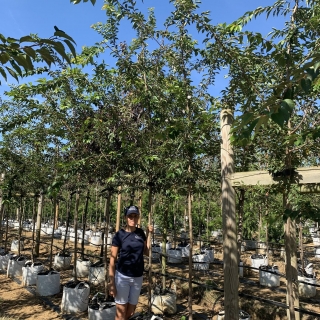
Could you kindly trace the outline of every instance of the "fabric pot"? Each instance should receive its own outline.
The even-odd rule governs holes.
[[[44,267],[42,263],[40,262],[32,263],[31,261],[27,261],[24,267],[22,267],[22,285],[25,286],[36,285],[37,275],[40,271],[44,270]]]
[[[280,275],[275,274],[275,273],[279,273],[279,270],[277,266],[273,266],[262,265],[259,269],[259,278],[260,284],[265,286],[272,287],[279,287],[280,285]]]
[[[72,242],[75,242],[75,232],[70,232],[69,236],[69,240]]]
[[[85,245],[88,245],[89,243],[89,235],[84,234],[86,235],[84,235],[84,240],[83,240]],[[78,243],[82,243],[82,233],[81,236],[78,237]]]
[[[105,280],[105,271],[104,264],[99,263],[95,263],[89,267],[89,276],[88,278],[90,283],[94,285],[98,285],[104,282]]]
[[[18,252],[19,248],[18,249],[19,241],[19,240],[13,240],[11,244],[11,251],[16,252]],[[23,240],[20,240],[20,246],[20,250],[24,250],[24,244]]]
[[[102,244],[102,237],[98,235],[93,235],[95,236],[91,236],[90,240],[90,244],[94,245],[99,246]]]
[[[192,256],[193,264],[193,268],[196,270],[208,270],[209,268],[209,259],[208,255],[204,254],[196,254]]]
[[[214,249],[210,247],[202,247],[201,252],[202,253],[206,254],[209,258],[209,263],[213,263],[214,261]]]
[[[267,256],[260,254],[253,254],[255,255],[251,255],[251,266],[256,269],[252,269],[252,271],[257,272],[259,272],[259,267],[262,265],[268,265],[268,260]]]
[[[63,287],[63,292],[61,304],[61,313],[73,313],[82,312],[87,310],[88,306],[90,291],[90,287],[87,283],[83,282],[79,282],[78,284],[71,283],[67,284]]]
[[[61,238],[62,234],[61,230],[59,229],[55,229],[54,232],[54,236],[53,234],[54,238],[59,239]]]
[[[190,244],[184,243],[182,243],[178,245],[178,248],[180,248],[182,253],[182,257],[184,258],[189,257],[190,253]]]
[[[62,270],[67,269],[69,268],[71,264],[72,256],[69,254],[58,253],[54,258],[54,266],[56,269],[60,269]]]
[[[13,256],[9,258],[7,272],[7,277],[18,277],[22,276],[22,268],[24,265],[26,261],[26,258],[22,256]]]
[[[306,275],[308,276],[298,276],[299,286],[298,285],[299,296],[303,297],[308,298],[314,297],[316,294],[316,287],[313,285],[315,285],[317,281],[314,277],[310,275],[311,276]],[[299,281],[302,281],[306,283],[302,283]]]
[[[169,249],[167,253],[168,255],[168,263],[181,263],[182,261],[182,252],[180,248],[175,248],[177,249],[172,248],[170,249]]]
[[[37,293],[41,296],[49,296],[54,295],[60,292],[60,273],[56,271],[50,270],[52,271],[40,271],[37,275],[36,285],[36,289]]]
[[[87,277],[89,274],[89,268],[91,264],[90,260],[85,260],[77,259],[77,260],[76,264],[77,276],[81,278],[83,277]]]
[[[152,244],[152,259],[156,259],[155,260],[159,259],[160,255],[159,253],[161,252],[161,249],[159,244]]]
[[[239,320],[250,320],[250,315],[246,312],[242,310],[240,310],[239,313]],[[218,315],[217,320],[225,320],[225,311],[220,311]]]
[[[166,250],[166,254],[170,248],[171,250],[171,243],[169,242],[167,242],[165,246]],[[159,252],[162,252],[162,245],[163,247],[162,243],[160,243],[160,247],[161,251]]]
[[[177,312],[176,299],[176,293],[167,291],[162,294],[158,294],[157,295],[155,291],[152,292],[151,297],[151,311],[155,314],[163,314],[165,313],[170,314],[174,314]]]
[[[13,254],[9,253],[1,255],[0,256],[0,270],[7,270],[8,266],[9,259],[14,256]]]
[[[92,299],[89,303],[88,308],[88,319],[91,320],[113,320],[115,319],[116,311],[116,304],[112,298],[113,301],[108,301],[105,299],[105,295],[101,293],[97,293]]]

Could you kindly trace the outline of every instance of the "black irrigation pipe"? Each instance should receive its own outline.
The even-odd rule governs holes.
[[[260,301],[270,305],[272,305],[286,309],[290,308],[286,305],[286,304],[272,300],[259,297],[240,292],[238,294],[239,297],[242,297],[253,300],[252,299]],[[224,289],[211,285],[206,285],[202,283],[192,280],[192,283],[204,288],[209,289],[216,290],[214,291],[224,292]],[[160,276],[164,276],[170,279],[175,279],[183,281],[188,282],[189,280],[185,278],[168,274],[164,274],[160,272],[158,272],[150,271],[154,274]],[[299,312],[305,314],[318,317],[320,314],[318,313],[295,307],[294,309]],[[146,274],[149,270],[143,270]]]

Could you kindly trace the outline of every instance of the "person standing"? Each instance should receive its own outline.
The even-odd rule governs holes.
[[[133,315],[137,305],[143,281],[144,261],[143,255],[149,256],[149,246],[151,243],[148,238],[153,233],[153,226],[148,226],[147,233],[147,237],[142,229],[137,227],[139,216],[139,210],[137,206],[130,206],[125,208],[124,212],[126,223],[125,228],[118,231],[115,235],[112,242],[111,253],[109,267],[109,294],[115,298],[116,306],[116,315],[115,320],[127,320]]]

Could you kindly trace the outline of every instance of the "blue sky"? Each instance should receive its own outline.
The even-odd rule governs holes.
[[[71,4],[68,0],[1,0],[1,6],[0,33],[10,37],[18,38],[31,33],[35,33],[44,38],[52,36],[54,32],[54,25],[58,26],[75,40],[77,44],[76,50],[80,52],[82,46],[90,46],[102,39],[91,27],[93,23],[106,21],[106,16],[105,11],[101,10],[103,4],[103,0],[98,0],[93,7],[90,2],[76,5]],[[236,19],[245,12],[256,8],[262,6],[272,5],[275,0],[201,0],[200,7],[200,11],[210,11],[213,24],[225,22],[229,23]],[[172,7],[168,0],[144,0],[143,6],[141,0],[136,0],[143,11],[148,7],[154,7],[158,23],[161,24],[170,13]],[[283,22],[279,19],[269,19],[261,18],[251,22],[249,28],[253,30],[258,31],[265,35],[270,31],[272,27],[283,28]],[[121,31],[121,38],[129,42],[134,35],[129,25],[124,25]],[[3,91],[8,90],[8,85],[3,80],[0,89],[0,95],[2,95]],[[12,84],[17,84],[13,79]],[[21,80],[20,83],[24,82],[26,80]]]

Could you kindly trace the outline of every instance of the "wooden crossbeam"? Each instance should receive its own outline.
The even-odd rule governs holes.
[[[234,187],[240,186],[259,185],[269,185],[276,184],[284,180],[282,176],[274,177],[267,171],[249,171],[247,172],[236,172],[231,175],[231,182]],[[304,167],[295,169],[296,174],[293,174],[291,182],[297,184],[302,185],[315,184],[320,184],[320,167]],[[320,190],[319,187],[313,186],[301,188],[307,192],[313,192],[317,190]],[[314,189],[314,191],[311,190]]]

